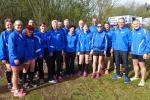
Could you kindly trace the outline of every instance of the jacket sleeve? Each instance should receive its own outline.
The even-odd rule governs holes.
[[[48,40],[47,41],[48,45],[48,49],[49,53],[54,52],[54,46],[53,43],[54,45],[53,41],[54,42],[52,37],[50,36],[48,36]]]
[[[94,46],[94,44],[95,34],[97,33],[93,33],[91,43],[91,50],[92,50]]]
[[[40,44],[40,43],[36,37],[34,37],[35,49],[35,57],[40,57],[38,56],[42,55],[42,50]]]
[[[128,51],[130,51],[131,46],[132,42],[131,38],[132,40],[132,33],[129,29],[128,34],[128,47],[129,47]]]
[[[146,30],[145,29],[146,33],[146,44],[145,53],[150,53],[150,33]]]
[[[76,52],[79,52],[80,50],[80,46],[79,35],[77,37],[77,41]]]
[[[116,36],[115,31],[113,31],[112,40],[112,48],[114,49],[115,42]]]
[[[6,60],[6,50],[5,52],[6,48],[5,50],[5,44],[3,36],[3,34],[1,32],[0,39],[0,60]]]
[[[15,33],[11,33],[13,34],[9,36],[8,41],[8,47],[9,55],[11,58],[9,59],[16,60],[14,59],[19,59],[17,55],[16,50],[15,39],[15,35],[12,35]]]
[[[108,43],[108,37],[105,33],[105,51],[107,51]]]

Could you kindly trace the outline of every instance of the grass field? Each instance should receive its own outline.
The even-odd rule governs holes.
[[[122,79],[112,80],[110,75],[114,73],[112,73],[109,75],[104,75],[102,76],[98,79],[92,79],[91,76],[86,77],[88,78],[82,77],[75,77],[71,79],[67,79],[60,83],[53,85],[47,85],[45,86],[28,92],[27,96],[23,98],[20,99],[24,100],[150,100],[150,79],[149,70],[147,73],[147,79],[146,83],[144,87],[138,87],[137,85],[140,80],[134,81],[136,82],[131,82],[128,84],[124,84],[123,81],[123,77]],[[3,77],[1,80],[0,78],[0,100],[17,100],[20,98],[17,98],[13,97],[11,93],[6,89],[6,81]],[[129,76],[133,76],[133,72],[131,70]],[[148,61],[146,65],[150,67],[150,61],[149,63]]]

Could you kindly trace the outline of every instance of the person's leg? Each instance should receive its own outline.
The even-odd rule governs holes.
[[[80,74],[81,74],[83,70],[83,66],[84,54],[80,54],[79,57],[79,67],[78,65],[79,69],[78,75],[80,76]]]
[[[70,61],[71,59],[70,64],[70,74],[73,75],[74,73],[74,63],[76,54],[74,53],[73,52],[70,56]]]
[[[85,63],[83,76],[87,76],[89,63],[89,54],[85,54]]]
[[[98,56],[97,55],[93,55],[93,73],[92,77],[95,78],[96,73],[97,61],[98,63],[97,59],[98,61]]]
[[[38,61],[38,65],[39,69],[38,67],[39,78],[40,80],[44,80],[44,76],[43,63],[43,58],[39,58],[37,59]]]
[[[72,67],[68,65],[70,65],[70,62],[69,53],[66,53],[65,55],[65,59],[66,71],[66,72],[67,77],[70,73],[69,72],[69,67]]]
[[[10,64],[5,64],[6,68],[6,77],[8,85],[8,87],[7,85],[8,89],[11,89],[12,87],[11,76],[12,78],[12,72]]]
[[[116,74],[119,75],[120,75],[120,55],[119,51],[114,51],[115,60],[116,70]]]
[[[32,61],[31,59],[30,68],[30,72],[29,77],[30,83],[33,83],[33,80],[35,68],[35,59],[33,59]]]
[[[23,66],[23,70],[22,79],[23,85],[26,89],[27,88],[27,84],[28,86],[27,81],[27,74],[29,67],[29,63],[28,62],[24,64]]]
[[[144,81],[145,81],[146,75],[146,69],[145,62],[141,61],[143,62],[139,62],[139,63],[141,70],[141,80]]]
[[[57,73],[56,71],[58,79],[61,81],[62,79],[61,74],[61,70],[62,66],[61,68],[62,64],[62,53],[61,52],[57,52],[56,55],[56,59],[57,69]]]
[[[128,52],[124,51],[122,53],[121,51],[122,62],[123,60],[123,65],[125,68],[125,76],[128,77],[129,68],[128,63]]]
[[[138,63],[139,65],[138,59],[134,59],[132,60],[133,64],[134,76],[136,78],[137,78],[139,77],[139,73],[138,75],[139,71],[139,67]]]
[[[101,68],[102,69],[103,64],[102,60],[103,62],[103,57],[104,56],[100,55],[98,61],[98,71],[96,72],[100,73]]]

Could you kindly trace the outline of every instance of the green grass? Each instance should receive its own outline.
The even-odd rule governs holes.
[[[53,85],[48,85],[44,87],[40,88],[30,91],[28,91],[28,93],[26,97],[22,98],[24,100],[150,100],[150,85],[149,72],[147,72],[148,80],[147,78],[146,85],[143,87],[138,87],[137,85],[140,80],[134,81],[136,82],[131,82],[128,84],[124,84],[123,81],[123,77],[122,79],[112,80],[111,78],[111,74],[109,75],[104,75],[102,76],[98,79],[92,79],[91,76],[90,76],[86,78],[82,77],[76,78],[78,77],[75,77],[69,80],[64,80],[63,82]],[[0,100],[2,99],[5,100],[16,100],[19,98],[14,98],[10,92],[6,90],[6,80],[4,79],[0,79]],[[129,75],[130,77],[134,74],[133,73],[131,70]],[[150,66],[149,62],[145,65]]]

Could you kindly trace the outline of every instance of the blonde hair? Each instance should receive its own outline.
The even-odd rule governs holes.
[[[51,24],[53,25],[54,23],[58,23],[58,21],[56,20],[52,20]]]
[[[15,20],[14,25],[15,27],[16,23],[20,23],[22,26],[23,24],[21,20]]]

